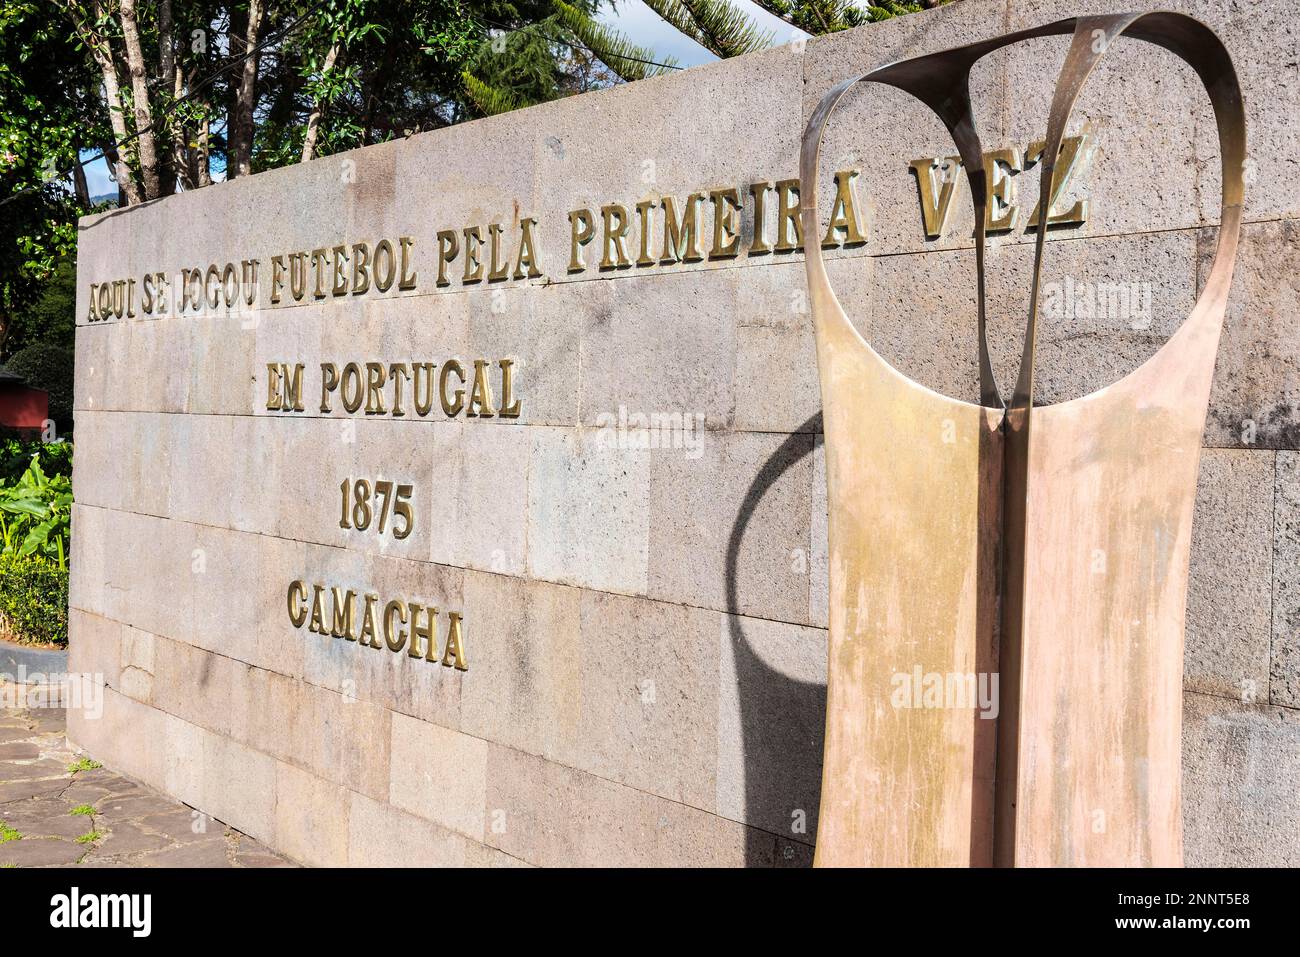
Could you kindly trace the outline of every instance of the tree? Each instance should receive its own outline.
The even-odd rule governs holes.
[[[96,90],[95,73],[59,21],[50,16],[46,0],[8,1],[0,6],[0,199],[4,204],[0,209],[0,354],[4,354],[5,343],[19,319],[39,296],[45,283],[76,246],[75,216],[90,205],[84,178],[75,181],[70,192],[59,174],[75,163],[80,150],[109,137]]]

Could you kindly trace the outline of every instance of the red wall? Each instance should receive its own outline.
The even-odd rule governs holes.
[[[41,430],[48,417],[48,395],[45,391],[24,386],[0,386],[0,426],[9,428]]]

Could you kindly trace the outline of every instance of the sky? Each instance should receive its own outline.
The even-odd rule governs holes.
[[[657,58],[672,57],[685,67],[715,61],[717,57],[670,26],[640,0],[615,0],[614,5],[603,9],[599,17],[600,21],[621,31],[634,43],[654,50]],[[749,0],[732,0],[745,10],[760,27],[774,32],[774,45],[781,45],[807,35],[765,11]],[[98,159],[85,166],[90,194],[96,196],[116,191],[104,159]]]

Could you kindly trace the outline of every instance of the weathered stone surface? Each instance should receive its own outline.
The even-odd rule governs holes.
[[[30,838],[0,844],[0,865],[9,865],[21,867],[60,865],[74,864],[88,849],[73,842],[52,838]]]
[[[404,866],[433,868],[466,866],[471,847],[480,847],[462,835],[397,809],[389,804],[375,801],[353,794],[349,822],[348,864],[353,867],[391,866],[394,862],[402,861]]]
[[[1273,530],[1272,621],[1269,694],[1268,700],[1271,704],[1300,709],[1300,453],[1278,452],[1276,456],[1275,505]]]
[[[1274,454],[1267,451],[1206,449],[1202,454],[1196,511],[1193,519],[1190,577],[1195,587],[1189,588],[1184,657],[1184,688],[1249,701],[1266,701],[1269,676],[1270,644],[1273,628],[1270,619],[1274,537]]]
[[[1216,370],[1206,437],[1207,445],[1293,449],[1300,447],[1300,339],[1291,320],[1300,309],[1300,222],[1290,219],[1277,222],[1249,223],[1244,226]],[[1207,229],[1200,242],[1199,281],[1204,282],[1212,262],[1214,233]]]
[[[523,861],[544,866],[576,866],[600,864],[607,866],[716,866],[771,863],[772,837],[714,817],[706,812],[647,794],[516,751],[492,746],[489,750],[489,776],[486,801],[488,823],[485,842]],[[758,849],[751,852],[746,843],[752,835]]]
[[[1183,797],[1185,861],[1188,866],[1295,866],[1300,855],[1291,837],[1300,827],[1300,721],[1295,710],[1258,705],[1251,706],[1207,695],[1189,693],[1184,696],[1184,754]]]
[[[484,838],[484,801],[488,747],[484,740],[394,713],[392,717],[392,761],[387,798],[394,805],[480,842]]]
[[[809,606],[808,558],[811,547],[812,435],[793,435],[704,433],[698,456],[677,449],[650,452],[650,514],[656,517],[650,528],[650,597],[705,607],[806,623]]]
[[[538,428],[534,437],[529,466],[528,566],[531,576],[551,581],[626,594],[644,595],[647,591],[650,522],[648,498],[651,458],[649,451],[611,447],[597,433]]]
[[[811,844],[815,834],[821,783],[823,738],[826,701],[827,644],[826,631],[758,619],[726,616],[717,632],[720,650],[720,695],[717,737],[717,812],[730,819],[759,827],[798,843]]]
[[[276,763],[276,801],[274,815],[275,825],[272,845],[291,859],[313,866],[344,866],[347,862],[350,808],[352,792],[284,763]]]

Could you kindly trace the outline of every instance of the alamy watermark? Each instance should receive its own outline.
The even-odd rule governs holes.
[[[681,450],[688,459],[697,459],[702,455],[705,418],[704,413],[660,412],[643,413],[629,411],[626,406],[620,405],[617,413],[603,412],[596,417],[596,445],[603,449],[634,450]]]
[[[959,709],[978,710],[981,718],[991,720],[997,718],[999,711],[999,677],[997,673],[924,672],[919,663],[909,672],[896,672],[891,679],[893,689],[890,700],[895,709]]]
[[[14,673],[0,673],[0,709],[38,709],[63,708],[80,712],[82,717],[97,721],[103,714],[103,675],[86,673],[30,672],[21,663]]]
[[[1109,319],[1127,322],[1132,329],[1141,330],[1149,328],[1152,322],[1152,286],[1148,281],[1097,282],[1078,281],[1068,276],[1063,282],[1047,282],[1042,287],[1042,315],[1049,319]]]

